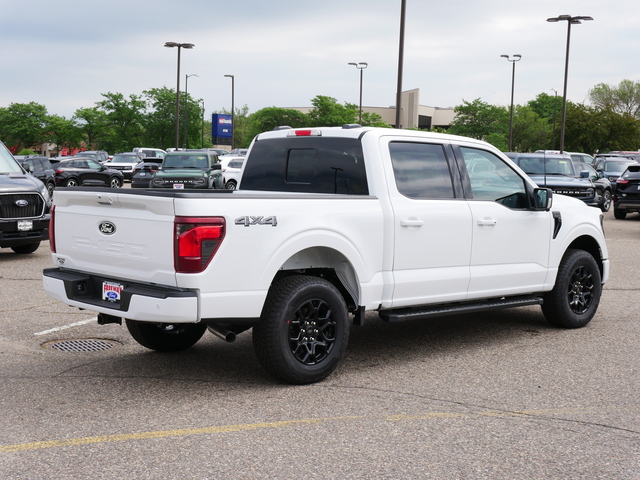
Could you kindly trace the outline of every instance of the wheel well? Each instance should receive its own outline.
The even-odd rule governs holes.
[[[587,236],[582,236],[575,239],[569,246],[570,249],[578,249],[586,251],[591,254],[597,263],[599,267],[601,275],[603,273],[602,252],[597,241],[593,237]]]
[[[313,269],[293,270],[280,270],[271,285],[284,278],[297,275],[304,275],[313,276],[325,279],[334,285],[339,290],[343,297],[349,311],[353,312],[357,310],[357,305],[352,294],[339,277],[335,270],[328,268],[311,268]]]
[[[317,247],[301,251],[289,258],[277,273],[273,280],[272,284],[283,278],[294,275],[308,275],[323,278],[333,284],[341,293],[350,312],[357,309],[360,292],[357,275],[352,265],[342,253],[327,247]]]

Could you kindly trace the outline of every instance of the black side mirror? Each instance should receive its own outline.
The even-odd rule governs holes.
[[[552,201],[553,193],[551,189],[547,188],[534,188],[534,210],[541,211],[549,211],[552,206]]]
[[[221,170],[222,168],[221,164],[219,163],[214,164],[211,168],[213,170]]]

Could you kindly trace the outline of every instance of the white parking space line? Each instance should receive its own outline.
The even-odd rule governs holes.
[[[37,336],[39,335],[43,335],[56,332],[74,327],[84,325],[93,322],[97,321],[97,316],[89,319],[76,322],[66,325],[54,328],[39,332],[33,334]]]

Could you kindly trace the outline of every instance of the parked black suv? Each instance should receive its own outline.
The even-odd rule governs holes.
[[[626,169],[617,179],[616,184],[616,188],[614,196],[614,215],[616,219],[624,219],[629,212],[640,212],[640,164],[629,164]]]
[[[55,175],[55,171],[48,158],[43,156],[36,156],[22,159],[17,159],[18,161],[25,170],[43,182],[49,192],[50,196],[52,196],[56,184]]]
[[[24,169],[18,164],[4,144],[0,141],[0,248],[11,248],[15,253],[25,254],[35,252],[42,241],[48,239],[50,216],[51,198],[47,189],[41,181],[32,175],[26,173]]]

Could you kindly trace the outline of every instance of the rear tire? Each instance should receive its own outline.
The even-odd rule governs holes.
[[[69,179],[65,182],[66,187],[75,187],[79,185],[79,183],[77,179],[73,178]]]
[[[317,382],[325,378],[335,370],[342,359],[348,342],[349,332],[348,310],[341,294],[329,281],[316,277],[299,275],[285,278],[271,287],[258,324],[253,329],[253,339],[254,349],[261,364],[269,374],[282,381],[293,384],[307,384]]]
[[[570,249],[566,252],[560,264],[555,286],[551,291],[544,294],[542,310],[547,320],[555,326],[566,328],[579,328],[588,324],[596,313],[599,303],[602,291],[601,277],[600,270],[594,258],[587,251]]]
[[[226,183],[225,188],[228,190],[236,190],[237,186],[235,181],[231,180],[230,181]]]
[[[147,348],[158,351],[165,352],[181,351],[189,348],[197,343],[203,335],[207,327],[206,323],[190,324],[162,324],[129,320],[127,318],[126,323],[127,328],[134,339],[141,345]]]

